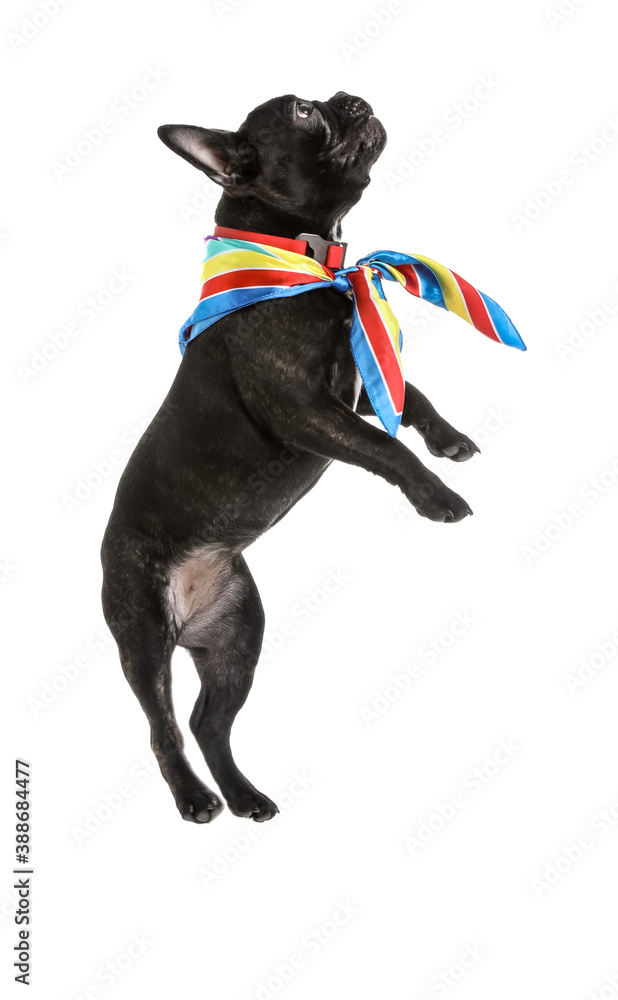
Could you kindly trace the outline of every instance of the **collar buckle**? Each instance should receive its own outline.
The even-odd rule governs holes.
[[[344,266],[344,260],[347,247],[347,243],[335,241],[327,241],[317,234],[309,233],[301,233],[295,238],[298,240],[304,240],[313,252],[313,259],[317,262],[325,266],[332,268],[340,268]]]

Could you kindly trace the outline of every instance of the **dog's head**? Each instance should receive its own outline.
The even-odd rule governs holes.
[[[369,171],[384,148],[386,137],[384,128],[365,101],[339,91],[327,101],[307,101],[288,95],[271,100],[254,109],[236,132],[182,125],[163,125],[157,131],[163,142],[221,186],[225,192],[216,213],[216,221],[223,225],[254,228],[269,223],[272,235],[287,235],[290,229],[316,232],[328,238],[338,226],[339,221],[360,198],[369,181]]]

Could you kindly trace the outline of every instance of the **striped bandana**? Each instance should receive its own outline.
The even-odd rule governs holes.
[[[187,343],[221,318],[245,306],[266,300],[292,296],[314,289],[332,288],[350,297],[353,305],[351,344],[354,359],[372,406],[390,436],[396,436],[403,410],[405,386],[401,360],[402,335],[397,321],[385,297],[381,279],[397,282],[411,294],[456,314],[494,341],[523,350],[527,349],[510,319],[498,304],[454,272],[428,258],[389,251],[379,251],[362,258],[353,266],[333,270],[302,254],[281,248],[280,244],[294,242],[281,239],[274,244],[209,235],[206,239],[206,254],[201,275],[202,287],[199,304],[180,330],[179,343],[183,355]]]

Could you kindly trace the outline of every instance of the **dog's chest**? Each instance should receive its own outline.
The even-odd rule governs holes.
[[[332,362],[327,373],[327,382],[334,395],[352,409],[356,409],[362,386],[361,377],[352,359],[352,364],[348,355],[344,358]]]
[[[352,325],[352,311],[349,299],[334,292],[329,292],[319,304],[327,303],[329,308],[316,318],[316,324],[321,323],[325,336],[322,346],[324,350],[324,369],[326,383],[335,396],[351,408],[356,409],[362,386],[362,380],[355,363],[350,343],[350,337]],[[315,298],[312,304],[318,302]]]

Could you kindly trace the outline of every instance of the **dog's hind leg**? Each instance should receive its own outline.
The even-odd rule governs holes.
[[[176,644],[178,628],[171,611],[163,582],[157,583],[157,568],[149,565],[131,565],[124,561],[122,567],[116,562],[105,572],[102,598],[106,620],[118,645],[121,664],[126,677],[149,721],[152,747],[161,771],[171,790],[182,817],[189,821],[206,824],[223,809],[222,800],[195,775],[183,751],[184,741],[175,718],[171,690],[171,657]]]
[[[264,626],[264,615],[258,591],[242,555],[216,552],[199,556],[181,568],[176,590],[181,600],[191,600],[191,607],[180,632],[178,644],[187,648],[195,663],[201,682],[201,690],[190,719],[190,725],[213,777],[233,814],[260,822],[272,818],[278,810],[274,802],[256,789],[235,765],[230,746],[230,733],[235,717],[248,696],[261,648]]]

